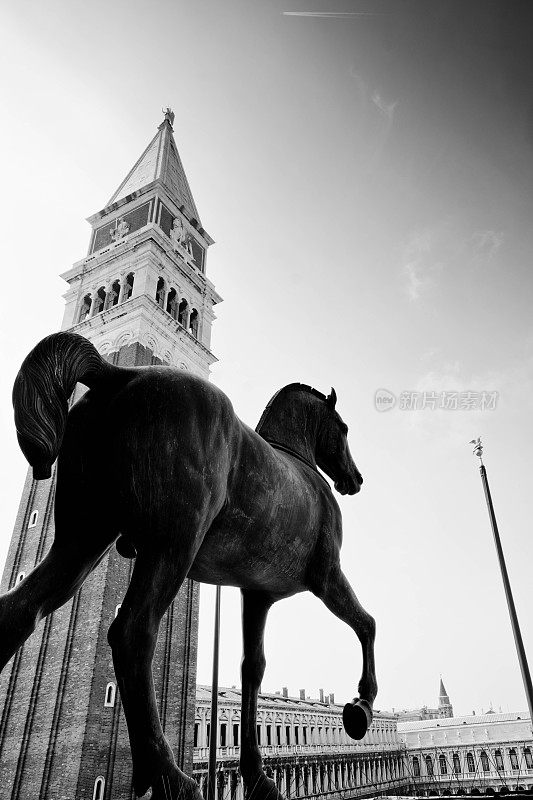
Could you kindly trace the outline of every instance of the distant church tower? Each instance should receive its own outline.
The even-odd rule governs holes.
[[[88,219],[93,228],[88,255],[62,276],[69,285],[62,329],[75,331],[91,340],[105,357],[117,365],[168,364],[207,377],[215,359],[209,348],[214,306],[220,299],[206,275],[206,251],[213,241],[202,226],[173,137],[173,113],[169,110],[153,139],[103,210]],[[128,737],[106,637],[129,582],[132,565],[113,549],[87,580],[76,596],[42,623],[6,667],[0,679],[0,782],[2,800],[128,800],[133,797]],[[152,669],[162,723],[179,765],[192,774],[199,585],[187,580],[162,622]],[[53,540],[54,477],[35,483],[28,472],[0,589],[4,593],[27,574],[45,555]],[[89,508],[79,508],[79,515],[91,515],[98,526],[99,498],[95,496]],[[86,443],[106,456],[106,430],[99,441]]]
[[[439,718],[449,718],[453,717],[453,708],[450,702],[449,696],[447,694],[441,677],[440,682],[439,702],[438,713]]]

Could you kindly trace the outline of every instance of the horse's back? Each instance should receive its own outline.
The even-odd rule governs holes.
[[[180,503],[190,504],[191,498],[200,491],[204,496],[212,491],[218,500],[223,491],[234,442],[239,433],[239,424],[228,397],[216,386],[188,372],[166,367],[141,367],[123,371],[121,382],[117,379],[112,387],[103,386],[89,391],[71,409],[60,460],[69,465],[69,471],[82,474],[93,490],[104,491],[116,504],[124,518],[140,520],[145,524],[157,514],[168,513],[172,505],[176,513]]]

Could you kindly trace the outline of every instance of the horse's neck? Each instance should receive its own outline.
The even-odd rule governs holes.
[[[316,462],[315,454],[317,426],[313,415],[304,409],[294,405],[280,409],[272,408],[264,420],[260,422],[256,430],[261,437],[272,443],[281,445],[315,466]]]

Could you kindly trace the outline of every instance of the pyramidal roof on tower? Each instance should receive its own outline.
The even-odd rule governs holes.
[[[440,680],[440,690],[439,697],[448,697],[447,693],[444,686],[442,678]]]
[[[173,136],[174,113],[168,108],[165,113],[164,120],[158,128],[157,133],[108,202],[107,206],[139,190],[158,179],[165,186],[178,206],[183,206],[185,213],[189,219],[195,219],[201,224],[197,210]]]

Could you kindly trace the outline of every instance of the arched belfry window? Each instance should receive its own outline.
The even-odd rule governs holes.
[[[199,324],[198,311],[194,307],[191,311],[189,325],[189,329],[192,335],[196,338],[198,338],[198,322]]]
[[[439,757],[439,761],[440,773],[442,775],[447,774],[447,764],[445,756],[441,754]]]
[[[117,280],[112,283],[112,284],[108,291],[106,296],[105,307],[106,309],[114,307],[118,303],[120,292],[120,282]]]
[[[38,510],[33,510],[30,515],[28,526],[28,528],[36,527],[37,523],[39,514]]]
[[[87,319],[90,313],[91,303],[92,299],[90,294],[87,294],[83,299],[80,310],[78,318],[78,322],[82,322]]]
[[[475,772],[475,765],[473,756],[471,752],[467,752],[467,766],[468,772]]]
[[[426,762],[426,771],[428,776],[433,776],[434,772],[432,756],[428,755],[425,760]]]
[[[123,297],[124,301],[128,300],[131,296],[133,291],[134,281],[134,273],[130,273],[126,276]]]
[[[418,758],[416,756],[414,757],[413,758],[413,773],[414,777],[420,777],[420,766]]]
[[[156,291],[156,296],[155,298],[157,303],[162,307],[164,306],[165,290],[165,283],[164,278],[160,277],[157,284]]]
[[[530,747],[525,747],[524,750],[524,755],[527,769],[533,769],[533,760],[531,751]]]
[[[178,301],[177,294],[176,290],[173,288],[169,291],[167,299],[166,310],[170,315],[173,319],[177,319],[178,313]]]
[[[458,753],[454,753],[453,758],[453,770],[455,774],[459,774],[461,770],[460,761],[460,759]]]
[[[486,751],[482,751],[480,755],[481,761],[482,769],[485,773],[489,771],[489,762]]]
[[[104,706],[107,707],[114,707],[115,703],[116,691],[116,686],[114,682],[109,682],[106,687],[105,693]]]
[[[98,289],[94,305],[93,316],[99,313],[104,310],[106,298],[106,290],[103,286]]]
[[[188,304],[186,299],[181,299],[183,300],[179,303],[178,314],[178,322],[186,327],[188,319]]]
[[[105,781],[104,777],[100,776],[95,780],[93,795],[93,800],[103,800],[104,795]]]

